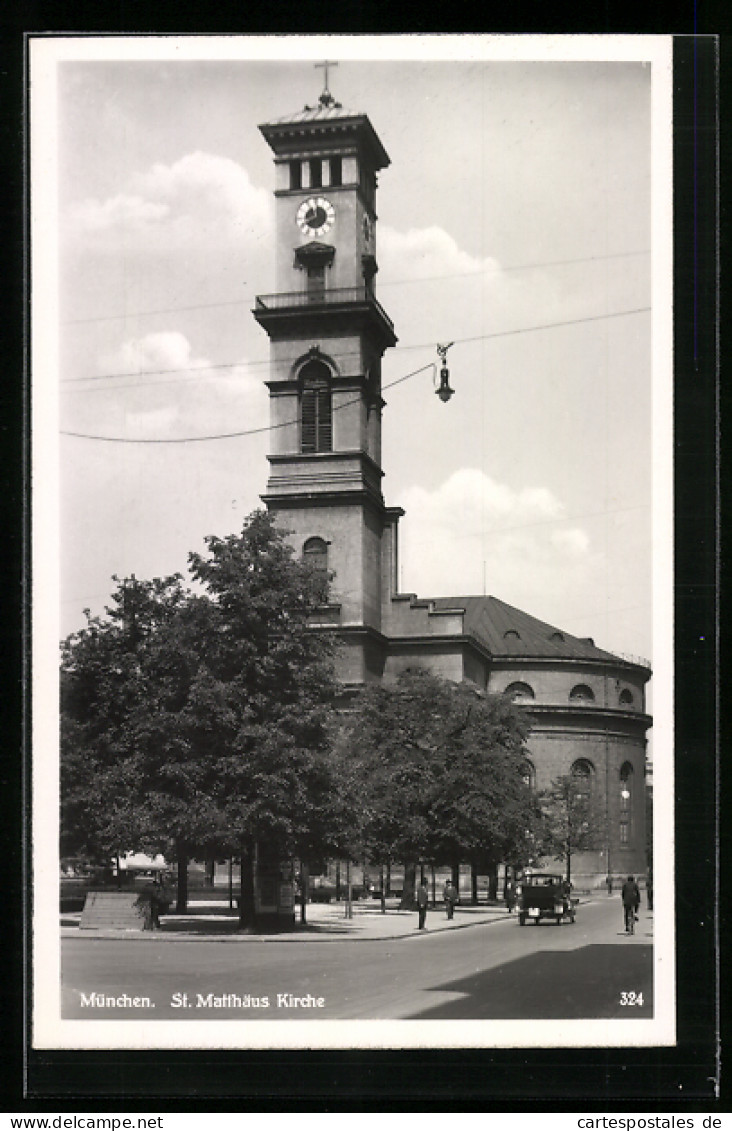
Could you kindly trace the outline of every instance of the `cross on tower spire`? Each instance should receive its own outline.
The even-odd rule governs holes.
[[[338,63],[327,60],[314,64],[315,69],[324,69],[324,89],[320,96],[319,101],[321,105],[326,106],[334,105],[338,106],[329,90],[328,83],[329,67],[338,67]]]

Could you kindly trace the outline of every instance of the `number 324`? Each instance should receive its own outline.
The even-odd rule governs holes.
[[[622,991],[620,997],[620,1006],[643,1006],[643,994],[632,991]]]

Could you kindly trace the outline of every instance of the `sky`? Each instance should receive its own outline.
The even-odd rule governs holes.
[[[467,37],[451,55],[452,37],[427,37],[402,50],[398,41],[225,41],[208,59],[195,58],[195,40],[176,52],[167,41],[146,40],[148,59],[113,58],[115,43],[89,40],[48,68],[53,99],[36,102],[36,126],[47,113],[52,141],[41,148],[54,196],[45,216],[40,187],[38,208],[54,249],[49,320],[57,319],[55,362],[35,378],[34,396],[58,416],[58,469],[49,468],[58,491],[59,629],[62,636],[84,626],[84,608],[101,613],[114,587],[111,575],[147,578],[185,571],[188,551],[202,551],[204,536],[236,533],[267,487],[268,338],[250,314],[256,294],[273,292],[273,157],[257,126],[315,104],[324,82],[314,62],[332,58],[329,89],[345,107],[367,113],[392,162],[379,174],[376,293],[400,339],[384,356],[383,489],[387,506],[402,506],[400,588],[427,597],[486,593],[611,651],[653,659],[653,567],[670,546],[659,545],[655,477],[658,387],[671,378],[655,364],[653,281],[659,243],[652,183],[652,86],[664,64],[644,59],[642,37],[633,37],[632,59],[562,57],[573,53],[550,41],[540,58],[503,58],[490,39]],[[435,345],[448,342],[452,400],[444,405],[434,394]],[[45,166],[36,159],[34,187]]]

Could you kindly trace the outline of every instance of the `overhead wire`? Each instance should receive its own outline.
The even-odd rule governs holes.
[[[111,437],[79,433],[62,429],[60,434],[69,436],[106,442],[123,443],[164,444],[189,443],[243,437],[272,431],[282,428],[298,425],[298,420],[294,419],[276,424],[270,424],[251,429],[229,433],[215,434],[197,437],[167,438],[141,438]],[[435,363],[431,362],[381,387],[382,391],[399,384],[429,369],[435,370]],[[334,406],[332,412],[338,411],[360,402],[361,397],[357,397],[340,405]]]
[[[79,325],[105,321],[123,320],[156,316],[164,314],[238,306],[249,306],[256,296],[251,296],[247,298],[235,300],[223,300],[213,303],[198,304],[94,316],[64,320],[61,325]],[[599,255],[498,267],[499,273],[535,270],[622,258],[627,258],[650,254],[648,249],[620,252]],[[379,289],[449,279],[477,277],[489,273],[485,270],[458,272],[412,278],[379,281]]]
[[[145,376],[162,376],[170,374],[201,373],[213,371],[271,367],[271,361],[267,359],[262,361],[244,362],[210,363],[201,366],[175,367],[156,370],[140,370],[118,373],[89,375],[82,377],[62,379],[61,384],[82,381],[106,381]],[[584,316],[580,318],[492,332],[484,334],[454,339],[454,344],[462,344],[568,326],[643,313],[650,311],[650,306],[642,307],[596,315]],[[394,348],[399,352],[409,350],[433,348],[434,342],[424,342],[398,346]],[[133,386],[122,386],[132,388],[147,385],[163,384],[163,382],[139,382]],[[340,355],[341,357],[360,356],[357,350]]]

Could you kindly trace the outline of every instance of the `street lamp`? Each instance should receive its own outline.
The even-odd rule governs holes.
[[[449,371],[447,365],[447,352],[453,343],[452,342],[445,345],[438,344],[436,348],[438,355],[442,361],[442,365],[440,369],[440,385],[435,391],[443,403],[447,403],[454,394],[454,390],[449,386]]]

